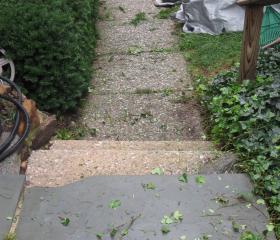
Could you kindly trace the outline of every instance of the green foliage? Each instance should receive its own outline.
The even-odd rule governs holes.
[[[168,19],[172,13],[176,13],[174,12],[178,11],[179,7],[177,6],[172,6],[174,7],[167,8],[160,10],[160,11],[156,16],[156,18],[163,19]]]
[[[134,25],[135,27],[141,23],[142,22],[147,20],[146,15],[144,12],[140,12],[136,14],[134,18],[130,21],[130,24]]]
[[[14,59],[16,66],[16,81],[27,91],[27,95],[36,101],[41,109],[51,111],[58,111],[62,112],[73,109],[76,107],[83,94],[87,92],[92,72],[91,68],[94,52],[94,48],[96,40],[96,30],[94,26],[97,15],[97,0],[54,0],[50,1],[40,0],[0,0],[1,15],[0,16],[0,46],[5,49],[12,59]]]
[[[258,69],[259,75],[255,81],[244,81],[242,84],[237,81],[238,77],[238,73],[236,69],[221,74],[214,78],[212,82],[208,83],[200,83],[197,88],[202,100],[209,111],[212,125],[211,134],[214,140],[226,149],[234,149],[238,154],[241,160],[238,166],[241,170],[249,174],[255,186],[255,192],[263,197],[266,201],[270,209],[271,218],[275,223],[275,231],[280,236],[280,168],[280,101],[280,69],[279,52],[272,51],[270,52],[262,53],[258,65]],[[259,239],[247,237],[243,239]]]
[[[96,129],[94,128],[90,128],[86,126],[76,126],[74,127],[62,128],[57,131],[56,134],[56,139],[65,140],[79,140],[84,138],[87,136],[95,137],[96,135]]]
[[[216,36],[212,36],[207,34],[190,34],[182,33],[180,36],[179,46],[181,51],[184,53],[187,60],[190,64],[191,69],[194,74],[212,75],[218,71],[232,65],[240,60],[240,53],[241,45],[242,33],[227,33]]]

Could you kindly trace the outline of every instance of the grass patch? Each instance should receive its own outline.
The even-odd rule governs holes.
[[[59,129],[56,133],[55,138],[61,140],[80,140],[87,136],[95,137],[96,135],[96,130],[95,128],[91,128],[84,126],[74,126],[76,127],[71,127],[63,128]]]
[[[160,11],[156,16],[156,18],[161,19],[168,19],[172,13],[177,12],[179,10],[179,6],[173,6],[173,7],[160,10]]]
[[[199,75],[210,76],[214,75],[222,70],[226,69],[240,61],[240,57],[242,37],[242,33],[227,33],[216,36],[212,36],[207,34],[191,34],[181,33],[179,40],[179,48],[184,54],[187,60],[190,64],[190,69],[194,75]]]
[[[136,88],[135,94],[143,95],[157,93],[157,91],[149,88],[138,88],[137,90]]]
[[[144,12],[140,12],[136,14],[134,18],[130,21],[130,24],[134,25],[135,27],[141,23],[142,22],[147,20],[146,15]]]

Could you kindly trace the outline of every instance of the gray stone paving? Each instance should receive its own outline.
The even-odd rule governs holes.
[[[19,200],[21,192],[22,192],[25,178],[24,176],[20,176],[10,175],[8,176],[0,175],[0,239],[3,239],[5,235],[9,232],[12,222],[15,211],[17,207],[17,204]]]
[[[98,239],[95,234],[102,234],[102,239],[107,240],[111,239],[148,240],[179,239],[184,236],[188,239],[192,240],[196,239],[237,240],[243,231],[251,231],[257,234],[261,234],[269,220],[265,206],[256,204],[257,198],[252,197],[249,202],[245,202],[240,199],[240,193],[249,193],[253,190],[248,178],[243,175],[213,175],[204,177],[205,184],[199,185],[195,182],[196,176],[189,177],[188,183],[180,183],[176,176],[170,177],[165,176],[123,177],[93,177],[59,188],[35,188],[27,189],[25,195],[25,202],[17,232],[17,240],[45,240],[49,239],[56,240],[79,240]],[[170,232],[164,236],[161,232],[161,221],[165,215],[169,215],[177,210],[183,215],[181,221],[169,225]],[[108,207],[113,200],[120,200],[120,206],[115,209]],[[142,184],[153,183],[155,190],[144,189]],[[62,219],[70,219],[69,225],[65,226],[61,223]],[[110,235],[112,229],[115,229],[115,236]],[[270,235],[267,239],[274,240],[274,236]],[[221,201],[226,201],[223,205]],[[238,227],[233,228],[233,224]]]
[[[186,63],[183,57],[176,49],[178,38],[173,34],[176,25],[170,20],[163,20],[155,18],[159,11],[150,0],[140,1],[127,0],[123,1],[108,0],[102,2],[101,11],[102,19],[99,23],[100,38],[97,48],[97,59],[94,65],[95,72],[92,83],[92,88],[85,107],[81,112],[80,123],[97,130],[97,136],[88,138],[96,140],[121,140],[125,141],[142,140],[152,141],[157,140],[202,140],[204,135],[202,128],[199,106],[192,97],[192,82],[186,68]],[[141,22],[136,26],[131,25],[130,22],[138,12],[144,12],[147,20]]]
[[[19,175],[20,170],[20,166],[21,162],[20,157],[18,154],[19,153],[14,153],[4,161],[2,162],[0,162],[0,175]],[[1,137],[0,140],[0,144],[4,142],[4,141],[9,135],[9,133],[5,132],[4,132]],[[14,142],[18,140],[18,137],[16,137],[14,141]]]

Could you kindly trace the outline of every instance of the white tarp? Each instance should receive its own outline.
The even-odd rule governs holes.
[[[220,34],[224,32],[234,32],[243,30],[244,23],[245,9],[236,4],[236,0],[190,0],[184,3],[187,0],[183,0],[180,9],[176,14],[175,18],[179,21],[184,23],[183,32],[202,33],[206,33],[214,35]],[[279,4],[273,7],[279,11]]]

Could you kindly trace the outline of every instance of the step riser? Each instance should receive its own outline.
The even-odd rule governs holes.
[[[125,141],[97,141],[77,140],[73,140],[65,141],[57,140],[53,141],[50,150],[83,150],[131,150],[162,151],[160,150],[167,151],[213,151],[213,144],[206,141],[187,141],[183,142],[175,141],[132,141],[131,142]]]
[[[186,171],[189,174],[197,173],[200,167],[207,162],[217,157],[217,154],[213,152],[194,152],[190,151],[186,152],[172,151],[135,151],[101,150],[97,151],[87,150],[74,151],[62,150],[54,150],[52,151],[38,151],[32,154],[31,158],[29,160],[29,166],[27,170],[27,175],[32,186],[47,186],[51,187],[63,185],[80,180],[82,178],[90,176],[107,175],[143,175],[150,174],[152,169],[159,167],[163,168],[166,175],[176,175]]]

